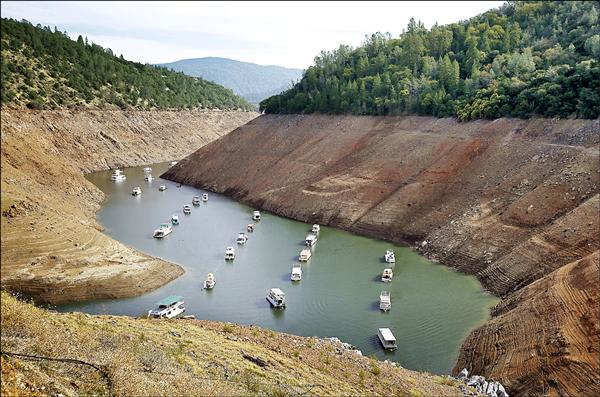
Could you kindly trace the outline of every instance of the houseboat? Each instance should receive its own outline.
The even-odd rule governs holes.
[[[248,239],[248,236],[244,233],[239,233],[237,239],[236,238],[236,243],[242,245],[246,243]]]
[[[301,281],[302,276],[302,272],[301,265],[298,263],[296,263],[292,265],[291,276],[290,275],[291,281]]]
[[[204,282],[204,288],[207,289],[212,289],[214,286],[216,282],[213,273],[208,273],[206,280]]]
[[[167,189],[166,185],[160,185],[158,189],[160,191],[165,191]]]
[[[225,260],[234,260],[235,258],[235,252],[233,247],[230,246],[226,248],[225,255]]]
[[[148,167],[146,167],[142,170],[146,173],[148,173],[152,172],[152,168]]]
[[[247,227],[247,231],[249,232],[253,232],[254,230],[255,225],[253,224],[248,224]]]
[[[192,200],[192,204],[195,206],[196,206],[200,205],[201,201],[200,196],[194,196]]]
[[[393,334],[389,328],[379,328],[377,334],[380,341],[385,350],[393,350],[397,348],[396,341],[396,339]]]
[[[305,245],[309,247],[313,247],[316,244],[317,240],[317,236],[313,234],[309,234],[306,238],[305,241]]]
[[[144,179],[149,182],[151,182],[154,178],[151,174],[147,174]]]
[[[316,224],[315,223],[312,227],[311,232],[316,235],[318,235],[320,232],[320,225]]]
[[[171,223],[174,225],[178,225],[179,223],[179,218],[177,214],[173,214],[171,218]]]
[[[380,305],[379,303],[380,310],[387,311],[391,309],[391,299],[390,292],[388,291],[382,291],[380,294]]]
[[[386,250],[384,257],[386,263],[395,263],[395,255],[393,250]]]
[[[254,211],[253,214],[252,219],[256,221],[260,221],[261,220],[261,216],[260,211]]]
[[[307,248],[302,250],[301,251],[299,255],[299,260],[303,262],[307,262],[310,258],[312,255],[312,253],[310,249]]]
[[[116,175],[112,175],[111,178],[113,181],[120,182],[126,180],[126,178],[125,174],[118,174]]]
[[[178,162],[176,161],[171,161],[169,165],[172,166],[176,165]]]
[[[382,274],[381,281],[386,282],[391,282],[393,278],[393,272],[391,268],[385,268]]]
[[[205,202],[209,201],[208,200],[208,195],[207,193],[203,193],[202,197],[202,201]]]
[[[142,194],[142,190],[141,187],[135,187],[132,191],[132,195],[134,196],[138,196]]]
[[[166,236],[172,232],[172,225],[168,223],[163,223],[158,226],[158,228],[154,230],[153,237],[156,238],[162,238]]]
[[[191,214],[192,208],[189,204],[185,204],[183,207],[183,213],[186,214]]]
[[[272,288],[269,292],[266,298],[269,302],[274,308],[283,308],[286,306],[285,299],[285,295],[283,291],[278,288]]]
[[[153,318],[172,318],[177,316],[185,312],[185,309],[183,297],[179,296],[169,296],[157,303],[157,307],[154,309],[149,311],[148,317]]]

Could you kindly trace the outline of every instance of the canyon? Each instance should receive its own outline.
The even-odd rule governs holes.
[[[530,395],[600,395],[598,317],[600,305],[599,282],[599,156],[600,128],[598,120],[518,119],[480,120],[461,124],[455,120],[413,116],[387,116],[263,115],[205,146],[171,168],[162,176],[174,181],[208,189],[271,212],[310,223],[320,223],[366,235],[415,246],[423,254],[443,264],[478,277],[486,289],[504,299],[492,311],[493,319],[471,333],[465,342],[455,368],[455,374],[463,368],[501,381],[512,392]]]

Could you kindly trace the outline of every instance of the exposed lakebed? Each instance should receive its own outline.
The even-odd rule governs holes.
[[[88,179],[109,196],[98,215],[109,236],[144,252],[180,264],[186,271],[183,276],[155,291],[136,298],[94,301],[62,305],[57,310],[136,316],[145,315],[154,303],[168,295],[184,295],[188,314],[194,314],[196,318],[256,325],[278,331],[306,336],[337,337],[356,346],[366,355],[375,354],[378,358],[396,361],[407,368],[442,373],[449,373],[457,356],[460,345],[471,329],[485,322],[489,315],[489,308],[498,300],[484,291],[476,279],[430,262],[410,249],[323,226],[312,257],[303,267],[302,282],[290,282],[290,272],[311,225],[264,213],[245,246],[235,245],[236,237],[251,220],[252,208],[209,192],[209,202],[193,207],[191,215],[183,215],[182,207],[203,190],[156,178],[151,182],[144,181],[143,167],[125,169],[126,182],[112,182],[109,170],[88,175]],[[398,340],[398,349],[393,352],[383,352],[376,335],[378,327],[390,327]],[[384,268],[383,253],[392,246],[395,252],[394,280],[388,284],[380,282],[380,277]],[[169,220],[172,214],[178,214],[181,221],[170,235],[160,241],[151,236],[158,224]],[[271,309],[265,298],[269,288],[280,287],[286,294],[287,308],[283,310]],[[391,291],[392,309],[385,314],[377,308],[381,290]],[[202,290],[203,282],[208,272],[215,273],[216,285],[213,290]],[[235,246],[236,261],[226,263],[224,256],[225,246]],[[168,164],[154,164],[152,174],[156,176],[167,170]],[[130,192],[136,185],[144,189],[141,196],[133,197]],[[167,185],[167,191],[159,192],[158,186]]]

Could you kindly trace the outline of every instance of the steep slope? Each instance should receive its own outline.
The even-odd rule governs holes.
[[[554,281],[543,277],[565,265],[599,251],[599,158],[600,126],[598,120],[523,120],[505,119],[460,123],[455,120],[422,117],[288,116],[264,115],[202,148],[165,173],[166,178],[216,191],[278,214],[308,222],[322,223],[394,241],[418,244],[423,253],[447,265],[477,276],[490,291],[508,299],[517,291],[537,280]],[[478,349],[487,357],[500,357],[514,367],[519,364],[513,352],[540,346],[535,334],[547,327],[549,307],[539,307],[523,332],[507,334],[506,350],[494,345]],[[526,393],[539,391],[522,376],[512,380],[510,371],[500,371],[493,374],[513,389]],[[558,372],[573,370],[572,362],[564,360],[549,368],[543,379],[547,382]],[[587,333],[576,345],[589,347],[594,358],[599,359],[598,351],[593,349],[596,340]],[[598,305],[598,296],[590,293],[581,310],[588,310]],[[515,326],[507,316],[494,319],[508,328]],[[483,375],[490,376],[490,366],[478,365]],[[598,278],[592,280],[584,288],[598,287]],[[567,324],[557,332],[571,332],[571,324]],[[536,367],[522,368],[532,377]],[[583,380],[590,381],[593,375],[584,371]],[[560,296],[565,307],[574,304]],[[557,391],[568,390],[565,386],[557,384]],[[545,357],[551,353],[542,349],[539,354]]]
[[[1,298],[2,395],[36,396],[47,395],[69,395],[152,396],[158,395],[179,396],[236,396],[365,395],[460,396],[456,382],[439,376],[416,372],[361,356],[345,348],[340,342],[277,333],[255,327],[194,320],[158,320],[112,316],[91,316],[80,313],[60,314],[43,310],[21,302],[3,292]],[[3,354],[9,352],[61,359],[73,359],[96,365],[99,370],[80,363],[27,359]]]
[[[252,103],[258,103],[269,96],[277,94],[287,89],[302,76],[302,70],[270,65],[261,65],[224,58],[212,57],[188,59],[159,65],[161,66],[191,76],[200,77],[231,89],[236,93]]]
[[[72,41],[66,33],[9,19],[2,19],[1,28],[2,51],[1,84],[1,102],[5,106],[53,109],[69,107],[116,108],[150,109],[157,108],[191,108],[252,109],[251,105],[228,89],[211,82],[177,73],[159,67],[128,61],[113,54],[111,50],[89,42],[80,36],[77,41]]]
[[[83,177],[83,173],[118,166],[138,165],[181,158],[194,148],[203,145],[255,117],[256,113],[203,111],[48,111],[3,110],[1,114],[2,125],[1,170],[2,233],[1,238],[1,286],[33,296],[38,300],[55,303],[76,300],[133,296],[156,288],[182,274],[181,267],[145,255],[105,236],[94,219],[104,195]]]

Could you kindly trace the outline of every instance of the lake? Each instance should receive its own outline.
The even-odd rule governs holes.
[[[183,215],[182,207],[196,195],[201,196],[204,190],[178,184],[158,178],[169,166],[164,163],[151,165],[155,181],[145,182],[143,167],[124,168],[127,179],[123,182],[112,182],[109,170],[91,174],[86,177],[108,195],[98,216],[108,235],[143,252],[181,265],[186,270],[184,275],[159,289],[136,298],[92,301],[63,305],[57,310],[135,316],[146,315],[156,302],[169,295],[184,295],[187,313],[203,319],[254,325],[303,336],[337,337],[359,348],[365,354],[395,361],[410,369],[446,373],[451,370],[462,342],[472,329],[484,323],[489,317],[489,308],[499,300],[485,292],[475,278],[431,262],[411,249],[327,227],[322,227],[312,258],[302,265],[302,282],[290,282],[291,269],[312,226],[264,212],[245,246],[235,244],[236,237],[250,222],[253,209],[223,196],[209,192],[209,201],[193,207],[191,215]],[[376,335],[378,327],[389,327],[398,339],[398,349],[392,352],[383,352]],[[169,221],[172,214],[179,214],[180,222],[165,239],[154,239],[152,233],[158,224]],[[395,250],[394,280],[384,284],[380,280],[383,269],[388,266],[383,259],[384,251],[390,248]],[[287,308],[271,309],[265,297],[272,287],[280,288],[286,293]],[[379,310],[379,295],[382,290],[391,291],[392,309],[385,313]],[[203,290],[203,282],[208,272],[215,273],[216,285],[213,290]],[[229,263],[223,259],[226,246],[234,246],[237,258]],[[139,185],[144,193],[134,198],[130,190]],[[158,191],[159,185],[167,185],[167,191]]]

